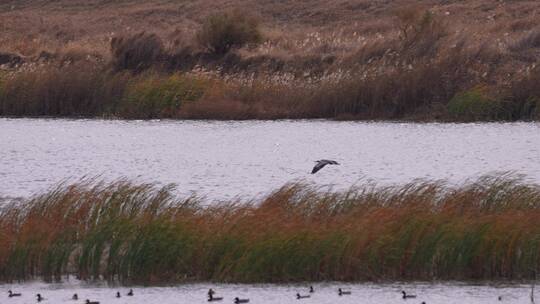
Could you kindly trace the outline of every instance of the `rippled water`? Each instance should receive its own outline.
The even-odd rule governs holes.
[[[107,180],[123,177],[144,181],[178,184],[182,195],[194,191],[219,200],[239,195],[248,196],[273,190],[287,182],[302,179],[324,185],[346,188],[364,179],[371,179],[380,183],[404,183],[416,178],[443,178],[455,182],[495,171],[514,171],[525,174],[534,181],[540,182],[540,124],[534,123],[435,124],[310,121],[259,121],[237,122],[63,120],[48,119],[0,119],[0,196],[18,197],[45,190],[61,180],[100,175]],[[323,158],[335,159],[343,165],[329,166],[314,175],[310,174],[314,161]]]
[[[233,303],[234,297],[249,298],[250,304],[267,303],[306,303],[329,304],[341,303],[346,304],[360,303],[371,304],[403,303],[412,304],[424,301],[428,304],[439,303],[451,304],[530,303],[530,286],[526,285],[491,286],[485,285],[447,284],[394,284],[388,285],[358,284],[342,284],[330,283],[322,285],[314,285],[315,291],[309,299],[297,300],[295,296],[297,292],[307,294],[307,286],[261,285],[209,285],[205,284],[185,285],[174,287],[160,287],[134,288],[134,297],[126,297],[127,288],[113,288],[75,284],[49,284],[35,283],[19,285],[0,285],[0,295],[4,294],[5,298],[2,303],[20,304],[25,303],[36,303],[35,296],[38,292],[47,299],[44,303],[83,303],[87,299],[105,304],[112,303],[124,304],[141,303],[152,304],[207,303],[206,294],[208,288],[213,288],[219,297],[224,297],[223,301],[216,303]],[[417,298],[405,300],[401,298],[401,289],[418,296]],[[22,297],[15,297],[8,300],[6,292],[10,289],[22,293]],[[338,296],[336,289],[340,287],[353,292],[348,296]],[[120,291],[124,296],[119,299],[115,298],[116,291]],[[71,300],[73,293],[78,293],[79,301]],[[500,295],[502,300],[498,301]]]

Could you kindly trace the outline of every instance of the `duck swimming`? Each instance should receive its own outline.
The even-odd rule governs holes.
[[[42,297],[41,294],[38,293],[36,296],[37,298],[37,302],[41,302],[42,301],[46,299]]]
[[[121,296],[120,292],[117,291],[116,296],[116,298],[120,298]]]
[[[310,298],[310,295],[301,295],[298,293],[297,292],[296,297],[298,300],[308,298]]]
[[[339,287],[338,292],[339,296],[346,295],[350,295],[351,293],[351,291],[344,291],[340,288]]]
[[[134,294],[132,289],[131,288],[127,294],[127,296],[133,296]]]
[[[21,296],[21,293],[13,293],[12,290],[9,290],[8,293],[8,297],[17,297]]]
[[[236,304],[245,303],[249,303],[249,299],[241,299],[237,297],[235,297],[234,302]]]
[[[412,298],[416,298],[416,295],[410,295],[408,294],[404,291],[402,291],[402,298],[405,299]]]
[[[100,304],[100,302],[98,301],[91,301],[87,299],[85,303],[88,304]]]
[[[78,296],[76,292],[72,297],[72,300],[78,300]]]
[[[310,293],[314,293],[314,289],[312,285],[311,287],[310,285],[309,290]]]

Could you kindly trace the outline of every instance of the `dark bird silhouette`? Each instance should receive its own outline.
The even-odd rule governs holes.
[[[310,295],[301,295],[298,293],[297,292],[296,297],[298,300],[308,298],[310,298]]]
[[[316,161],[316,165],[313,168],[311,174],[314,174],[320,170],[327,165],[339,165],[338,161],[337,163],[336,161],[323,159],[324,160],[320,160]]]
[[[408,294],[404,291],[402,291],[402,298],[405,299],[412,298],[416,298],[416,295],[412,295]]]
[[[36,296],[37,298],[37,302],[41,302],[42,301],[46,299],[42,297],[41,294],[38,293]]]
[[[21,296],[21,293],[13,293],[12,290],[9,290],[8,293],[8,297],[17,297]]]
[[[116,296],[116,298],[120,298],[121,296],[120,292],[117,291]]]
[[[236,304],[245,303],[249,303],[249,299],[241,299],[237,297],[235,297],[234,302]]]
[[[208,294],[207,292],[208,298],[208,302],[216,301],[220,301],[223,300],[223,297],[214,297],[215,291],[212,290],[214,289],[209,289]]]
[[[87,299],[85,303],[88,304],[100,304],[100,302],[98,301],[91,301]]]
[[[310,285],[309,290],[310,293],[314,293],[314,289],[312,285],[311,287]]]
[[[72,296],[72,300],[78,300],[78,294],[76,293]]]
[[[351,293],[351,291],[344,291],[340,288],[339,287],[338,292],[339,296],[346,295],[350,295]]]
[[[133,296],[134,294],[132,289],[131,288],[127,294],[127,296]]]

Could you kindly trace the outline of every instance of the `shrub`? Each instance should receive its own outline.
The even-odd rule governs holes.
[[[534,48],[540,48],[540,28],[536,28],[520,39],[516,41],[512,44],[509,47],[510,50],[516,52],[522,51]]]
[[[488,95],[485,87],[477,87],[470,90],[458,93],[450,100],[447,106],[448,113],[455,119],[462,120],[484,120],[497,119],[504,116],[503,109],[503,105],[501,101]]]
[[[418,57],[435,55],[439,47],[438,43],[441,38],[447,35],[446,27],[434,14],[429,11],[423,11],[415,7],[410,7],[397,12],[398,22],[398,28],[400,29],[403,51],[404,51],[414,58]]]
[[[178,112],[183,103],[198,100],[204,95],[206,88],[209,84],[209,80],[175,74],[169,77],[157,76],[142,76],[130,85],[122,101],[117,114],[123,117],[132,118],[143,118],[174,117]]]
[[[197,35],[197,39],[201,46],[213,53],[219,55],[225,55],[231,48],[240,47],[250,43],[256,43],[260,41],[262,37],[258,27],[258,22],[256,19],[238,11],[234,11],[226,13],[211,15],[204,22],[201,29]]]
[[[114,37],[111,41],[112,65],[118,70],[125,70],[141,71],[150,67],[161,59],[164,53],[164,48],[162,40],[156,35],[142,32],[130,37]]]

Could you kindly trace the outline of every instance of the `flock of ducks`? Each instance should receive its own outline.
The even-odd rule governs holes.
[[[209,289],[208,293],[207,294],[208,298],[208,302],[221,301],[223,300],[223,297],[217,297],[215,296],[216,292],[212,289]],[[303,295],[299,293],[296,293],[296,299],[300,300],[302,299],[306,299],[311,297],[310,293],[311,294],[315,292],[313,286],[309,286],[309,294],[305,294]],[[352,293],[351,291],[343,290],[342,288],[338,288],[338,295],[340,296],[351,295]],[[234,298],[234,302],[235,304],[244,303],[249,303],[250,299],[246,298],[247,299],[243,299],[236,297]],[[408,294],[404,291],[401,291],[403,300],[404,299],[411,299],[416,298],[416,295]],[[420,303],[423,304],[427,304],[424,302]]]
[[[224,299],[223,297],[219,297],[215,296],[216,292],[212,289],[209,289],[207,294],[208,298],[208,302],[220,301]],[[298,300],[310,298],[311,294],[315,292],[313,286],[309,286],[309,294],[304,294],[296,293],[296,297]],[[250,299],[246,298],[243,299],[238,297],[234,297],[234,304],[249,303]],[[342,288],[338,288],[338,295],[341,296],[351,295],[353,293],[351,291],[343,290]],[[404,291],[402,291],[402,299],[409,299],[416,298],[416,295],[408,294]],[[9,289],[8,294],[8,298],[16,297],[20,297],[22,293],[15,293],[10,290]],[[38,302],[44,301],[45,299],[39,292],[36,296]],[[101,304],[97,301],[93,301],[86,299],[84,304]],[[72,295],[72,300],[79,300],[79,297],[77,293]],[[129,296],[133,296],[134,294],[131,288],[126,295]],[[116,292],[116,298],[121,298],[122,294],[120,292]],[[420,304],[426,304],[424,301]]]
[[[216,297],[214,289],[209,289],[207,294],[208,298],[208,302],[220,301],[223,300],[223,297]],[[250,299],[243,299],[238,297],[234,297],[234,304],[249,303]],[[340,296],[351,295],[353,292],[344,290],[342,288],[338,288],[338,295]],[[409,299],[416,298],[416,295],[408,294],[404,291],[401,291],[403,299]],[[299,293],[296,293],[296,297],[298,300],[310,298],[312,296],[308,294],[303,295]],[[15,293],[10,290],[9,289],[8,294],[8,298],[16,297],[20,297],[22,293]],[[46,299],[39,293],[36,295],[38,303]],[[97,301],[93,301],[86,299],[84,304],[101,304]],[[72,300],[79,300],[78,294],[76,293],[72,296]],[[126,295],[129,296],[133,296],[134,294],[131,288]],[[309,288],[309,293],[314,293],[315,291],[312,285]],[[121,292],[116,292],[116,298],[121,298]],[[426,304],[424,301],[420,304]]]
[[[9,298],[22,296],[22,294],[20,293],[15,293],[11,290],[8,291],[8,296]],[[45,300],[45,299],[39,292],[36,296],[37,300],[37,302],[41,302]],[[100,304],[100,302],[98,301],[92,301],[88,299],[86,299],[84,303],[87,304]],[[74,300],[79,300],[79,297],[77,293],[74,293],[71,299]],[[133,296],[134,294],[133,290],[131,288],[126,295],[129,296]],[[120,298],[121,296],[120,292],[116,292],[116,298]]]

